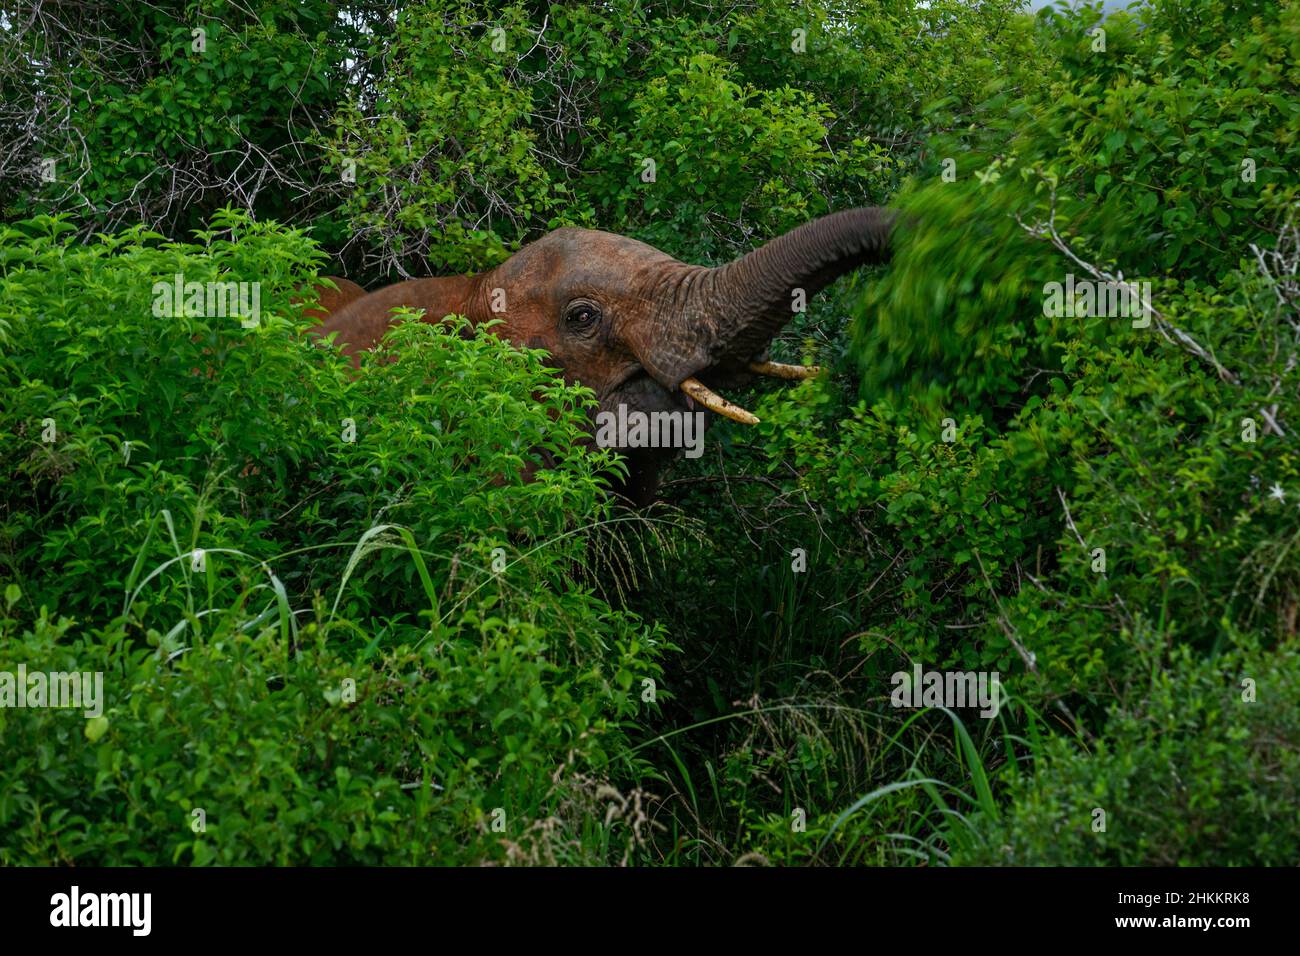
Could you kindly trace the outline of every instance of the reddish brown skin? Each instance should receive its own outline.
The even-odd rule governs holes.
[[[694,411],[694,405],[680,392],[680,383],[692,375],[720,392],[746,379],[748,363],[761,357],[772,337],[791,319],[791,290],[797,287],[811,295],[844,272],[887,256],[889,217],[883,210],[855,209],[832,214],[790,231],[730,265],[715,270],[684,263],[640,241],[598,230],[561,228],[531,243],[496,268],[476,276],[421,279],[397,283],[354,299],[331,314],[313,334],[330,338],[359,365],[360,353],[378,345],[394,321],[390,312],[399,306],[423,310],[422,322],[439,323],[451,314],[466,316],[474,325],[496,319],[495,333],[519,346],[544,350],[567,383],[579,382],[595,392],[600,411],[617,412],[619,404],[641,413]],[[630,477],[614,490],[639,505],[652,500],[661,466],[677,454],[671,449],[625,449]]]
[[[391,310],[401,306],[424,309],[423,321],[437,323],[452,314],[464,315],[476,324],[493,319],[501,321],[493,331],[517,345],[546,349],[570,382],[580,380],[600,396],[618,384],[621,378],[641,367],[631,344],[636,329],[647,324],[653,311],[663,305],[664,287],[677,277],[701,269],[683,264],[637,240],[594,230],[560,229],[529,245],[496,269],[476,276],[409,280],[374,291],[332,315],[315,333],[323,336],[337,332],[336,343],[349,355],[375,347],[392,324]],[[566,309],[586,301],[600,309],[601,319],[586,327],[565,320]],[[505,310],[492,311],[494,289],[503,290]]]
[[[357,283],[342,277],[327,276],[323,277],[334,284],[334,289],[323,283],[317,283],[314,287],[314,295],[310,296],[318,302],[316,307],[304,310],[304,315],[311,317],[323,322],[331,315],[341,310],[352,302],[365,296],[367,292]]]
[[[620,400],[641,411],[688,410],[684,397],[649,378],[629,341],[671,294],[671,285],[702,269],[682,263],[641,242],[606,232],[570,228],[558,230],[531,244],[494,270],[474,276],[409,280],[377,290],[351,302],[313,332],[322,337],[335,334],[335,344],[359,363],[359,352],[376,347],[392,324],[391,309],[403,306],[424,310],[423,321],[436,323],[453,314],[463,315],[476,324],[493,319],[501,320],[493,331],[519,346],[545,349],[567,383],[580,382],[595,391],[603,410],[615,411]],[[640,504],[652,499],[660,460],[671,456],[630,454],[633,477],[616,491]],[[599,317],[586,322],[565,317],[585,304],[597,308]],[[505,311],[492,312],[496,289],[503,290]]]
[[[295,304],[305,301],[315,301],[317,306],[304,310],[303,314],[322,322],[332,314],[339,311],[352,302],[365,296],[366,292],[360,285],[345,278],[330,276],[322,277],[333,283],[333,287],[319,281],[313,287],[302,287],[290,300]],[[192,374],[212,378],[216,371],[212,369],[203,370],[193,369]],[[204,349],[205,354],[211,353],[209,349]]]

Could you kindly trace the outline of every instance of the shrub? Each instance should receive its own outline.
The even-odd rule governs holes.
[[[9,759],[0,783],[4,862],[450,862],[560,853],[595,861],[608,851],[609,828],[591,832],[586,809],[624,739],[623,722],[638,712],[640,681],[657,677],[662,635],[593,595],[573,577],[596,531],[613,521],[603,489],[611,458],[579,441],[590,393],[555,380],[537,352],[517,350],[484,330],[410,322],[393,335],[396,354],[369,360],[357,376],[339,354],[309,342],[293,292],[311,276],[317,253],[300,233],[226,212],[197,244],[163,243],[141,230],[75,246],[58,220],[37,220],[6,229],[0,242],[4,311],[11,335],[0,363],[3,517],[0,545],[11,600],[0,634],[4,669],[102,671],[109,703],[100,723],[58,710],[0,710],[0,739]],[[261,324],[246,330],[235,317],[153,315],[152,284],[178,273],[188,280],[262,281]],[[524,476],[545,453],[559,460],[531,482]],[[191,833],[190,808],[206,811],[208,831]]]
[[[723,538],[705,558],[714,581],[751,581],[757,565],[761,587],[737,586],[736,609],[714,614],[707,592],[677,594],[664,611],[675,636],[698,616],[703,643],[677,636],[698,669],[693,722],[733,709],[722,728],[699,733],[699,755],[673,776],[685,794],[717,779],[721,798],[684,801],[679,820],[711,850],[715,841],[779,860],[1055,862],[1088,860],[1244,864],[1294,858],[1294,829],[1280,828],[1279,846],[1260,853],[1258,837],[1291,806],[1295,739],[1223,749],[1236,781],[1280,775],[1248,805],[1249,795],[1196,758],[1197,740],[1215,749],[1261,728],[1234,710],[1224,733],[1194,723],[1215,700],[1204,681],[1245,649],[1258,648],[1253,666],[1284,688],[1296,626],[1298,468],[1289,437],[1300,412],[1296,380],[1296,190],[1283,171],[1297,164],[1295,6],[1155,3],[1142,12],[1143,28],[1120,14],[1106,18],[1107,54],[1089,48],[1097,10],[1043,13],[1035,30],[1042,75],[1014,72],[959,124],[936,102],[926,163],[896,200],[903,213],[889,270],[851,284],[803,325],[802,349],[838,374],[759,398],[758,447],[733,446],[725,477],[726,497],[690,496]],[[1133,788],[1122,850],[1075,842],[1055,853],[1035,800],[1079,800],[1087,785],[1151,768],[1164,756],[1202,778],[1184,785],[1197,814],[1192,830],[1153,820],[1160,786]],[[881,704],[891,673],[915,662],[928,668],[998,671],[1016,703],[993,725],[970,723],[973,758],[945,719],[919,721],[897,737]],[[1135,328],[1131,316],[1049,314],[1044,286],[1069,274],[1150,281],[1155,314]],[[1163,692],[1151,678],[1168,672],[1178,732],[1167,741],[1141,730]],[[1004,858],[984,848],[983,835],[1009,833],[1022,821],[1033,833]],[[980,797],[977,766],[1009,808],[1004,819]],[[836,349],[836,311],[851,308],[848,355]],[[920,787],[921,776],[942,781],[946,808]],[[790,571],[792,548],[807,550],[807,574]],[[1266,712],[1285,726],[1290,713],[1274,698]],[[806,833],[792,830],[792,808],[806,812]],[[1034,767],[1052,765],[1059,775],[1034,783]],[[1092,752],[1076,750],[1075,738],[1102,740]],[[956,180],[944,180],[944,160],[955,159]],[[1217,835],[1207,847],[1193,847],[1198,832]],[[969,829],[952,815],[980,811]],[[860,731],[835,733],[846,719]]]
[[[1300,664],[1293,648],[1275,653],[1234,654],[1202,661],[1184,647],[1168,669],[1154,672],[1149,686],[1125,708],[1114,713],[1093,748],[1063,737],[1051,737],[1034,757],[1032,769],[1008,780],[1008,806],[996,820],[978,819],[972,824],[983,840],[957,855],[955,862],[965,865],[1157,866],[1294,865],[1296,847],[1300,845],[1300,821],[1293,810],[1300,795]]]

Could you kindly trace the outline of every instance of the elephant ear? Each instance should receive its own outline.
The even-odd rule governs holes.
[[[735,261],[715,269],[699,269],[685,277],[679,289],[679,306],[640,332],[641,340],[632,343],[644,368],[667,388],[675,388],[689,376],[706,369],[740,370],[761,354],[779,330],[793,319],[796,291],[801,289],[804,298],[812,296],[843,275],[865,264],[887,261],[895,215],[889,209],[858,208],[827,215],[788,232]]]

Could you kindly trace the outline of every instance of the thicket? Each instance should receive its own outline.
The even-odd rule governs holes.
[[[105,672],[110,704],[100,721],[61,711],[0,711],[0,861],[35,863],[468,862],[1202,864],[1295,863],[1300,716],[1297,409],[1300,14],[1293,3],[1160,0],[1103,18],[1099,8],[1021,15],[1007,2],[704,5],[698,3],[488,6],[435,0],[388,19],[367,4],[263,4],[254,18],[227,3],[161,4],[129,25],[106,5],[59,30],[8,34],[45,72],[3,71],[9,129],[66,98],[60,117],[0,159],[24,170],[51,151],[77,172],[0,195],[0,419],[0,671],[17,662]],[[554,380],[540,355],[467,330],[405,326],[359,376],[310,341],[295,291],[313,275],[347,268],[368,283],[489,266],[552,226],[574,223],[628,233],[695,261],[715,261],[828,209],[888,201],[904,213],[892,264],[839,283],[777,340],[776,353],[830,366],[824,379],[749,396],[763,424],[711,430],[714,453],[669,474],[662,505],[640,516],[614,510],[600,486],[609,459],[576,443],[590,393]],[[999,671],[1008,699],[997,716],[890,707],[891,673],[923,667]],[[174,275],[262,282],[261,323],[152,314],[153,283]],[[1049,315],[1046,284],[1074,279],[1150,283],[1146,317]],[[553,452],[560,464],[523,481],[534,448]],[[204,55],[190,49],[197,24],[211,25]]]

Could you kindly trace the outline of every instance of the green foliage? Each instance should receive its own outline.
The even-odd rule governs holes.
[[[962,865],[1003,865],[1220,866],[1227,862],[1291,866],[1300,840],[1300,820],[1294,811],[1300,790],[1300,666],[1293,650],[1276,655],[1233,655],[1213,661],[1198,660],[1184,648],[1168,670],[1154,672],[1142,698],[1110,719],[1093,753],[1063,737],[1052,738],[1037,756],[1034,773],[1017,776],[1009,785],[1010,806],[998,821],[975,820],[984,840],[956,857]],[[1242,685],[1253,682],[1249,702]]]
[[[663,636],[596,597],[573,577],[595,530],[611,520],[602,477],[612,460],[579,442],[589,393],[552,378],[538,352],[519,351],[483,330],[409,322],[393,336],[394,355],[374,357],[356,376],[338,353],[312,345],[292,294],[311,276],[319,253],[297,232],[225,211],[196,244],[166,243],[140,229],[88,245],[73,244],[59,220],[38,220],[8,228],[0,239],[0,298],[13,333],[0,360],[4,575],[16,594],[0,632],[1,669],[103,671],[108,723],[87,740],[83,718],[61,710],[0,711],[0,737],[9,760],[0,786],[5,862],[458,862],[515,854],[601,853],[569,846],[583,807],[624,738],[620,723],[638,712],[640,681],[658,677]],[[178,272],[188,281],[263,281],[260,323],[248,329],[235,317],[153,315],[154,296]],[[189,830],[188,807],[205,808],[211,829],[198,838]],[[532,482],[525,479],[544,454],[558,460]],[[507,814],[505,831],[484,822],[498,806]],[[343,680],[354,682],[355,704],[343,699]]]
[[[676,817],[713,860],[720,842],[771,860],[946,861],[1033,863],[1279,863],[1296,853],[1293,827],[1265,852],[1259,843],[1294,801],[1296,735],[1286,729],[1267,747],[1253,743],[1267,720],[1294,721],[1284,705],[1295,632],[1300,530],[1291,422],[1300,418],[1296,381],[1295,204],[1297,54],[1294,4],[1266,5],[1246,17],[1233,5],[1155,4],[1141,32],[1122,16],[1107,18],[1107,53],[1091,51],[1095,12],[1045,14],[1038,20],[1035,60],[1055,65],[994,84],[961,124],[936,101],[925,164],[896,200],[904,215],[890,269],[825,305],[784,348],[837,368],[838,376],[757,397],[759,448],[730,448],[725,504],[691,496],[725,531],[702,561],[713,569],[708,588],[737,577],[736,592],[717,614],[711,590],[677,595],[661,614],[673,633],[735,631],[689,653],[703,685],[680,698],[716,701],[688,715],[698,722],[735,707],[734,729],[700,736],[698,759],[671,776],[676,786],[716,773],[722,798],[683,801]],[[967,719],[977,760],[923,722],[896,736],[896,712],[882,706],[890,674],[916,662],[929,669],[998,671],[1014,702],[993,726]],[[1090,271],[1149,282],[1157,316],[1067,316],[1044,308],[1050,282],[1095,278]],[[1220,708],[1222,727],[1205,718],[1240,647],[1255,648],[1251,666],[1282,690],[1255,710]],[[1106,787],[1108,813],[1127,827],[1100,845],[1081,806],[1092,787]],[[1187,827],[1157,817],[1174,778],[1197,812]],[[834,314],[848,303],[853,313],[848,354],[837,353]],[[1002,810],[979,808],[976,767],[985,768]],[[789,570],[794,547],[809,552],[807,581]],[[805,705],[809,712],[798,728],[769,715]],[[1276,772],[1277,780],[1253,798],[1247,782]],[[1223,773],[1209,770],[1201,745],[1227,762]],[[806,834],[792,829],[792,808],[806,811]],[[850,713],[856,733],[831,732]],[[956,181],[942,178],[947,158],[956,159]],[[801,755],[822,751],[805,773]]]
[[[459,0],[430,0],[401,10],[392,40],[381,32],[370,55],[388,64],[374,91],[335,114],[331,165],[356,160],[357,183],[340,210],[370,249],[371,262],[389,273],[420,257],[431,271],[462,271],[492,265],[527,234],[562,224],[591,224],[637,236],[679,255],[722,259],[745,241],[775,234],[836,206],[882,202],[899,176],[899,156],[910,160],[919,147],[922,102],[941,93],[954,114],[971,105],[987,79],[998,74],[1026,50],[1024,29],[1005,0],[971,11],[956,3],[933,5],[860,4],[847,13],[836,4],[757,3],[740,15],[720,4],[645,4],[632,0],[599,5],[487,5]],[[939,15],[946,33],[916,48],[900,42]],[[861,90],[883,86],[901,93],[864,100]],[[882,36],[900,38],[896,45],[878,50]],[[797,53],[792,31],[806,33]]]
[[[77,15],[52,17],[33,30],[14,22],[12,63],[42,63],[40,83],[22,86],[7,103],[16,142],[38,129],[13,184],[29,188],[0,193],[4,209],[13,216],[74,209],[80,226],[101,227],[140,221],[176,234],[200,227],[214,211],[235,199],[253,204],[266,216],[284,216],[305,206],[300,197],[315,190],[324,156],[307,144],[314,128],[341,100],[345,77],[343,67],[350,31],[330,4],[277,0],[259,3],[255,11],[229,0],[165,0],[147,5],[98,5]],[[54,160],[54,179],[46,183],[35,176],[37,160]]]
[[[394,65],[379,82],[374,104],[348,103],[334,116],[336,168],[354,161],[356,182],[339,211],[363,243],[376,247],[381,264],[389,271],[418,256],[432,272],[468,272],[502,261],[530,227],[548,221],[562,206],[567,189],[544,165],[527,122],[533,105],[528,89],[512,84],[505,72],[505,57],[490,53],[488,40],[476,36],[476,14],[465,4],[434,4],[403,11],[392,39],[385,38],[385,55]],[[458,42],[469,44],[473,54],[458,48]]]
[[[426,0],[389,17],[380,4],[263,4],[255,18],[222,2],[155,5],[137,19],[95,8],[92,26],[122,39],[102,56],[68,31],[15,36],[43,70],[4,77],[1,122],[27,163],[54,152],[78,175],[25,194],[0,186],[6,218],[59,209],[0,231],[0,668],[104,671],[105,715],[0,708],[0,863],[136,863],[1285,864],[1295,859],[1300,468],[1297,313],[1300,8],[1291,2],[1155,0],[1136,13],[1053,9],[1028,18],[1010,1],[551,4]],[[406,323],[358,371],[307,337],[300,292],[335,255],[370,279],[484,269],[551,227],[577,223],[637,236],[681,257],[717,261],[825,210],[889,201],[903,212],[889,269],[841,281],[773,345],[776,356],[830,366],[822,380],[734,395],[763,419],[756,430],[715,426],[710,455],[677,466],[663,490],[670,507],[638,518],[614,511],[603,490],[618,462],[582,440],[590,393],[554,378],[542,354],[497,342],[488,329]],[[912,666],[998,672],[1009,696],[997,715],[892,707],[891,677]],[[260,282],[260,320],[154,312],[158,288],[179,273],[190,282]],[[1151,321],[1044,307],[1069,277],[1150,282]],[[211,23],[206,54],[189,49],[192,22]],[[58,123],[22,120],[67,100]]]
[[[1070,53],[1090,15],[1044,18],[1044,41],[1061,49],[1062,67],[1006,108],[959,163],[956,182],[922,176],[901,203],[909,215],[893,270],[867,293],[854,336],[867,398],[822,456],[842,470],[827,474],[821,493],[837,492],[840,507],[882,507],[906,558],[908,605],[922,611],[919,634],[886,633],[903,645],[935,653],[936,625],[988,617],[984,663],[1013,664],[1015,639],[1037,654],[1037,671],[1056,694],[1084,694],[1087,705],[1101,705],[1106,682],[1126,681],[1131,648],[1119,634],[1144,618],[1158,622],[1169,638],[1217,650],[1235,627],[1259,627],[1286,615],[1296,567],[1287,554],[1296,526],[1295,510],[1267,497],[1271,486],[1292,487],[1297,465],[1276,434],[1250,435],[1262,406],[1290,416],[1296,411],[1287,319],[1296,304],[1279,299],[1275,277],[1261,275],[1249,244],[1269,249],[1292,242],[1287,209],[1295,190],[1278,179],[1300,118],[1270,87],[1286,83],[1294,9],[1253,21],[1252,42],[1226,45],[1205,61],[1171,53],[1171,44],[1193,44],[1178,18],[1162,8],[1169,30],[1135,34],[1122,16],[1107,20],[1108,53]],[[1048,315],[1046,283],[1120,275],[1151,280],[1156,317]],[[1218,219],[1177,215],[1187,197],[1200,209],[1224,202],[1245,214],[1227,249]],[[1192,161],[1161,152],[1176,114],[1186,130],[1206,130]],[[1220,103],[1246,99],[1258,106],[1246,141]],[[1257,158],[1259,179],[1245,183],[1234,155]],[[874,473],[854,483],[842,472],[847,455]],[[959,155],[956,138],[938,142],[935,157]],[[1008,101],[999,91],[987,109]]]
[[[19,143],[14,182],[0,197],[10,216],[68,210],[86,231],[136,221],[172,234],[201,226],[212,212],[233,199],[264,216],[311,225],[328,249],[368,276],[458,272],[493,265],[521,241],[557,224],[587,223],[638,235],[681,255],[716,259],[829,208],[883,202],[919,154],[931,123],[924,104],[941,98],[946,125],[966,117],[990,79],[1034,66],[1027,24],[1013,0],[856,3],[720,3],[489,4],[466,0],[433,0],[401,5],[395,18],[372,0],[262,3],[254,14],[225,0],[153,3],[143,14],[98,7],[49,31],[18,31],[15,49],[43,66],[38,75],[0,75],[8,96],[0,124]],[[55,182],[38,182],[37,160],[56,159]],[[658,166],[655,184],[640,179],[647,156]]]
[[[608,170],[626,166],[624,180],[608,175],[592,191],[598,204],[612,216],[638,227],[651,242],[671,243],[674,235],[688,232],[691,223],[712,216],[752,224],[766,234],[777,234],[828,211],[818,189],[840,162],[878,180],[887,162],[881,149],[858,140],[838,158],[824,147],[825,134],[833,112],[807,93],[793,89],[759,90],[732,80],[737,71],[712,54],[698,54],[654,79],[632,100],[627,126],[613,131],[594,153],[593,161]],[[654,179],[646,183],[646,161],[653,162]]]
[[[204,634],[167,653],[168,638],[151,630],[145,647],[117,626],[92,630],[41,615],[27,631],[0,620],[8,664],[104,672],[108,706],[102,730],[79,713],[50,709],[0,711],[0,731],[9,757],[0,776],[0,827],[7,835],[0,856],[5,863],[122,864],[452,864],[505,858],[510,846],[540,843],[569,862],[604,863],[595,848],[567,846],[586,821],[570,808],[595,800],[584,773],[599,772],[623,738],[611,717],[622,710],[599,673],[579,671],[544,628],[513,617],[462,612],[431,638],[361,655],[343,639],[347,632],[319,606],[290,646],[252,615],[234,608],[206,617]],[[627,644],[628,664],[645,665],[646,648]],[[629,627],[605,617],[606,632]],[[501,830],[492,829],[494,812],[503,813]],[[556,832],[537,832],[543,821]],[[589,623],[602,617],[592,606]]]
[[[1298,193],[1292,178],[1300,114],[1295,98],[1297,11],[1292,4],[1265,5],[1242,40],[1215,32],[1211,49],[1176,4],[1155,4],[1153,29],[1138,32],[1122,13],[1107,19],[1107,52],[1088,52],[1092,12],[1044,15],[1041,40],[1059,57],[1060,67],[1034,83],[997,88],[979,111],[981,123],[934,140],[927,166],[898,201],[908,221],[890,272],[865,297],[855,329],[855,353],[864,369],[867,395],[898,385],[932,385],[949,401],[1001,405],[1004,394],[1017,388],[1024,369],[1059,361],[1061,340],[1083,334],[1094,348],[1145,342],[1151,334],[1128,332],[1118,323],[1087,327],[1042,316],[1041,286],[1085,271],[1028,229],[1050,222],[1077,256],[1128,280],[1156,280],[1157,297],[1194,295],[1208,283],[1217,285],[1249,255],[1249,244],[1270,245]],[[1233,4],[1212,4],[1205,16],[1224,18]],[[955,163],[955,182],[941,178],[946,161]]]

